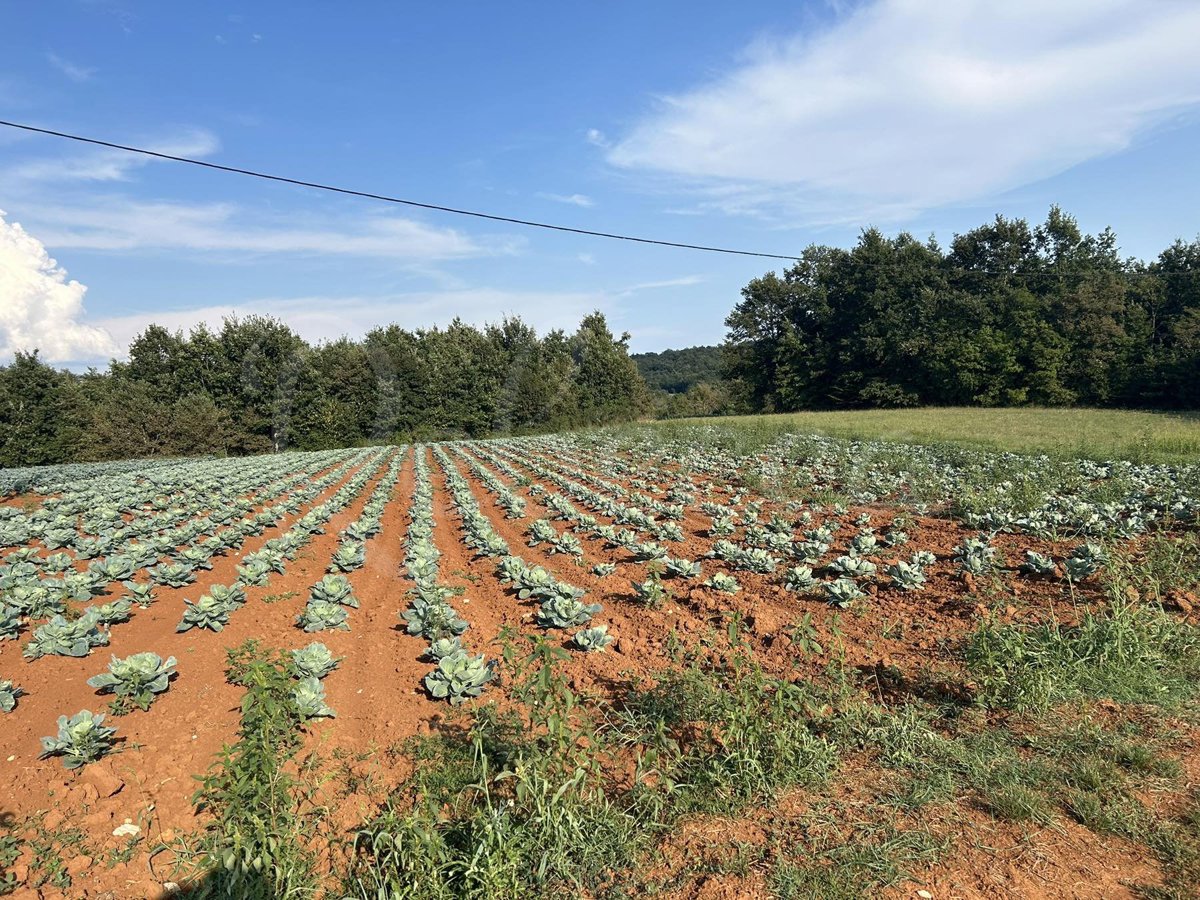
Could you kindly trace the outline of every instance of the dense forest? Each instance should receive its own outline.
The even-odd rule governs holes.
[[[890,239],[875,229],[865,231],[851,250],[811,245],[793,268],[752,280],[726,321],[725,371],[739,405],[761,411],[813,408],[938,405],[1081,405],[1195,409],[1200,407],[1200,241],[1174,243],[1150,263],[1120,258],[1114,232],[1085,236],[1071,217],[1054,207],[1042,225],[1002,218],[954,238],[948,249],[903,234]]]
[[[627,351],[628,335],[613,336],[602,313],[586,316],[572,335],[557,330],[541,336],[517,317],[481,329],[456,321],[447,327],[410,332],[393,325],[374,329],[359,342],[345,338],[311,347],[284,323],[264,316],[226,320],[219,332],[199,325],[186,334],[151,325],[131,343],[128,361],[113,361],[107,371],[79,374],[58,370],[42,362],[35,351],[21,354],[0,371],[0,467],[182,454],[242,454],[284,449],[323,449],[377,442],[522,432],[629,420],[649,410],[648,391]]]
[[[634,354],[632,358],[651,392],[651,400],[654,414],[660,418],[715,415],[733,411],[729,387],[723,376],[723,355],[721,346],[698,346],[689,348]]]
[[[673,394],[684,393],[699,382],[717,382],[722,380],[722,347],[714,345],[632,354],[632,358],[650,389]]]

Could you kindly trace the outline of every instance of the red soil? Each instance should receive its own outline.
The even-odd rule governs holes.
[[[148,838],[131,861],[106,868],[98,859],[78,869],[69,897],[150,897],[171,877],[170,852],[152,858],[145,852],[201,824],[191,804],[197,776],[211,765],[222,745],[235,738],[241,691],[224,680],[225,650],[255,637],[269,647],[297,648],[319,639],[345,661],[325,679],[328,703],[339,715],[311,725],[306,750],[347,761],[350,769],[378,779],[368,787],[338,791],[334,824],[352,830],[409,771],[402,754],[384,752],[445,719],[449,708],[426,697],[421,681],[433,666],[419,658],[426,641],[403,633],[398,617],[411,584],[401,570],[414,475],[411,449],[382,517],[382,531],[369,541],[365,566],[349,575],[361,608],[350,611],[350,630],[304,634],[293,623],[339,541],[338,532],[357,517],[381,473],[266,587],[248,589],[248,602],[219,634],[197,630],[175,634],[185,597],[194,600],[208,585],[232,583],[239,557],[288,529],[292,516],[248,542],[187,588],[158,590],[158,602],[113,629],[110,652],[121,656],[144,650],[177,657],[179,676],[149,711],[112,719],[123,741],[120,752],[73,775],[57,759],[38,761],[39,737],[54,733],[57,715],[107,706],[84,681],[107,665],[106,647],[83,660],[53,657],[30,662],[21,659],[21,642],[0,642],[0,671],[26,690],[15,711],[0,719],[0,812],[54,828],[77,825],[97,852],[119,846],[111,830],[129,818]],[[963,583],[950,560],[954,546],[975,533],[948,519],[912,516],[906,528],[912,538],[895,556],[928,549],[938,556],[925,590],[913,594],[878,585],[858,612],[837,612],[818,597],[788,593],[774,577],[737,572],[742,591],[730,596],[681,579],[666,579],[672,594],[658,610],[636,603],[629,582],[646,578],[644,565],[584,534],[585,564],[526,545],[525,526],[550,514],[528,490],[509,485],[528,500],[527,517],[510,521],[460,460],[454,459],[484,513],[515,553],[588,591],[588,600],[605,604],[595,622],[608,622],[615,641],[606,654],[571,653],[565,669],[575,690],[603,697],[671,663],[666,649],[671,630],[691,645],[708,632],[724,633],[732,611],[740,615],[760,662],[774,673],[816,674],[829,657],[798,655],[790,628],[809,613],[818,641],[827,648],[842,645],[849,664],[881,673],[894,666],[908,677],[955,668],[952,652],[990,607],[1005,621],[1070,620],[1096,596],[1096,587],[1082,586],[1073,602],[1059,583],[1007,576],[992,583]],[[952,862],[923,875],[921,886],[937,896],[1122,896],[1119,874],[1153,880],[1145,862],[1080,828],[1040,833],[1030,846],[983,816],[979,823],[995,853],[958,848]],[[452,603],[471,625],[462,640],[471,651],[498,658],[502,628],[533,634],[536,604],[520,600],[495,577],[495,560],[475,557],[462,542],[459,521],[439,465],[431,456],[436,545],[442,550],[441,581],[465,589]],[[665,849],[692,856],[695,841],[762,841],[757,824],[695,822]],[[710,876],[680,886],[677,897],[707,898],[766,896],[763,879]],[[712,545],[708,518],[689,508],[684,522],[685,542],[669,545],[673,555],[700,560]],[[1013,562],[1027,548],[1062,556],[1072,546],[1001,534],[997,541]],[[861,509],[881,531],[897,511],[882,505]],[[589,570],[597,562],[616,563],[615,574],[599,578]],[[843,549],[855,530],[845,528],[834,549]],[[704,560],[704,577],[725,566]],[[909,885],[894,896],[912,896],[919,886]],[[764,519],[778,507],[767,503]]]

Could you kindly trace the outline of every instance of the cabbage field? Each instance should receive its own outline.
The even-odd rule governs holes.
[[[736,428],[696,425],[229,458],[169,459],[0,470],[0,894],[34,897],[621,897],[636,891],[671,897],[933,896],[1190,896],[1200,874],[1200,600],[1200,467],[1079,460],[784,433],[756,443]]]

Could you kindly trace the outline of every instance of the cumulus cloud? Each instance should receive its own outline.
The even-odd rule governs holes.
[[[0,360],[8,360],[19,350],[26,351],[39,350],[41,357],[50,362],[68,362],[108,358],[117,349],[112,335],[102,328],[83,323],[85,286],[74,280],[67,281],[67,274],[47,252],[45,246],[16,223],[8,223],[0,210]]]
[[[670,174],[697,192],[700,207],[750,215],[781,211],[813,220],[838,221],[863,217],[899,220],[931,207],[981,198],[1057,174],[1081,162],[1125,149],[1140,135],[1200,102],[1200,54],[1196,53],[1196,35],[1200,33],[1200,3],[1133,0],[1010,0],[1005,4],[988,0],[879,0],[856,6],[823,32],[753,45],[727,75],[667,99],[609,151],[609,162],[624,168]]]

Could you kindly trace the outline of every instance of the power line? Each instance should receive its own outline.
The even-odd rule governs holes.
[[[722,254],[799,262],[803,256],[761,252],[693,244],[577,228],[433,204],[277,175],[195,159],[1,119],[0,125],[29,132],[126,152],[264,180],[428,210],[529,227],[593,237]],[[976,275],[1062,278],[1065,273],[1051,270],[1027,270],[1017,269],[993,270],[965,268],[961,274]],[[1111,273],[1122,278],[1183,275],[1200,275],[1200,270],[1159,270],[1150,271],[1128,271]],[[895,260],[870,263],[874,266],[897,265]]]
[[[435,211],[518,225],[587,236],[730,255],[797,261],[800,256],[768,253],[701,245],[590,230],[444,206],[270,174],[102,140],[0,119],[0,125],[21,130],[170,161],[297,186]]]

